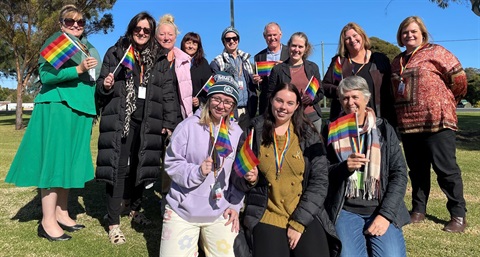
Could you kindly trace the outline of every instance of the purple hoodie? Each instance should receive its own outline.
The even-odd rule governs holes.
[[[211,147],[209,126],[199,125],[201,110],[199,109],[190,117],[181,122],[175,129],[171,139],[171,142],[167,149],[165,160],[165,170],[172,180],[171,187],[166,199],[168,203],[171,207],[180,217],[189,222],[196,222],[200,223],[213,222],[221,216],[226,209],[230,208],[239,212],[243,204],[244,193],[238,190],[231,184],[229,180],[239,140],[243,130],[234,122],[230,123],[229,137],[233,150],[231,154],[225,158],[219,158],[223,165],[222,169],[218,173],[217,180],[220,184],[224,196],[218,200],[212,199],[211,186],[215,183],[214,172],[209,173],[205,178],[201,173],[200,166],[203,161],[209,156]],[[237,176],[234,171],[232,176]]]

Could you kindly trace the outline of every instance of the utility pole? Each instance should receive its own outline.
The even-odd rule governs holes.
[[[234,27],[234,0],[230,0],[230,6],[231,26]]]
[[[324,43],[325,42],[321,41],[321,55],[322,61],[321,59],[322,63],[322,79],[325,75],[324,60]],[[323,107],[326,108],[326,98],[324,95],[323,102]]]

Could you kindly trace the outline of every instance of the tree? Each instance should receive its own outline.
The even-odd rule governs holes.
[[[468,85],[467,89],[467,93],[465,97],[465,99],[471,103],[476,107],[478,107],[477,104],[480,103],[480,69],[476,68],[466,68],[465,71],[467,75]]]
[[[465,4],[471,1],[467,0],[428,0],[430,1],[437,4],[440,8],[444,9],[448,7],[450,3],[456,3],[460,4],[465,3]],[[473,1],[472,2],[473,4]]]
[[[371,50],[374,52],[379,52],[383,53],[392,61],[397,55],[401,53],[401,50],[396,46],[388,42],[383,40],[376,37],[370,37],[371,46]]]
[[[40,49],[44,41],[52,34],[59,29],[58,20],[59,12],[63,5],[68,4],[74,4],[83,11],[86,19],[90,21],[88,25],[85,29],[85,34],[97,33],[101,31],[105,34],[113,29],[113,17],[110,13],[100,14],[112,8],[116,0],[100,0],[96,1],[86,0],[69,1],[53,0],[4,0],[0,2],[0,57],[4,58],[5,62],[0,65],[0,74],[7,77],[15,77],[17,80],[17,93],[16,130],[23,128],[22,117],[22,97],[31,78],[38,74],[38,61]]]

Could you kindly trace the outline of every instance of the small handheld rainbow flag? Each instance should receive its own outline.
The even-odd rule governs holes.
[[[80,50],[65,33],[63,33],[60,35],[46,47],[41,51],[41,56],[45,58],[54,68],[58,70],[61,66]]]
[[[215,79],[214,79],[213,75],[212,75],[203,86],[201,90],[195,95],[195,97],[199,97],[198,96],[202,91],[202,90],[208,93],[208,91],[213,85],[215,83]]]
[[[115,74],[115,73],[121,64],[131,71],[133,70],[135,61],[134,52],[134,50],[131,44],[130,45],[127,49],[124,55],[112,73]]]
[[[320,87],[320,84],[318,80],[313,76],[312,76],[305,91],[305,93],[310,99],[314,100],[315,96],[317,92]]]
[[[233,110],[232,110],[229,115],[230,122],[236,121],[235,120],[235,118]]]
[[[225,157],[229,155],[229,154],[233,152],[233,151],[230,140],[229,140],[227,124],[226,123],[226,119],[222,118],[220,128],[218,134],[217,132],[217,137],[215,141],[215,148],[220,157]]]
[[[243,145],[240,150],[236,156],[233,167],[237,175],[241,177],[243,176],[252,169],[260,163],[258,159],[253,152],[251,148],[252,148],[253,134],[254,133],[253,128],[248,135]]]
[[[269,76],[271,71],[275,65],[276,62],[274,61],[262,61],[260,62],[256,62],[257,74],[260,76]]]
[[[132,46],[133,45],[130,45],[126,52],[124,57],[121,63],[127,68],[131,70],[133,70],[134,65],[135,61],[134,56],[134,50]]]
[[[336,61],[334,67],[333,75],[335,80],[341,81],[343,76],[342,73],[342,66],[340,58],[340,56],[338,56]]]
[[[333,141],[337,141],[344,138],[349,137],[358,137],[357,117],[355,113],[351,113],[343,116],[339,118],[333,122],[329,125],[329,129],[327,145],[331,144]]]

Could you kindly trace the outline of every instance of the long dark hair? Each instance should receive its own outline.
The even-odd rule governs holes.
[[[127,38],[129,42],[128,44],[132,44],[135,49],[140,50],[141,50],[139,45],[137,45],[133,39],[133,31],[137,26],[137,24],[141,21],[146,19],[149,24],[151,32],[150,33],[150,37],[148,41],[143,48],[148,48],[153,49],[155,44],[156,39],[155,38],[155,32],[156,24],[155,20],[149,13],[145,12],[140,12],[131,19],[127,27],[127,30],[125,34],[125,38]],[[122,47],[126,48],[129,46],[127,45]],[[125,41],[124,44],[126,43]]]
[[[304,137],[308,127],[314,128],[313,125],[304,114],[304,109],[301,100],[301,96],[296,86],[290,83],[286,83],[282,84],[277,84],[274,90],[271,94],[269,98],[266,111],[263,115],[264,115],[264,125],[262,135],[262,145],[267,146],[273,143],[273,138],[275,126],[275,118],[272,111],[272,102],[278,92],[284,89],[294,93],[296,96],[296,102],[299,106],[295,111],[292,116],[291,121],[294,126],[294,132],[300,140]]]
[[[185,52],[185,48],[184,44],[188,41],[190,40],[195,43],[197,43],[198,47],[196,52],[194,56],[192,56],[193,58],[193,65],[196,66],[200,65],[200,64],[205,56],[202,44],[200,35],[197,33],[193,32],[189,32],[187,33],[186,33],[181,42],[180,47],[181,45],[181,50]]]

